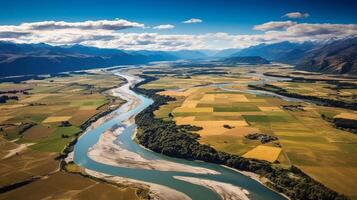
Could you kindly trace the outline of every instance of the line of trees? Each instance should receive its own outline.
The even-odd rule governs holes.
[[[265,161],[244,158],[240,156],[218,151],[208,145],[198,143],[199,135],[191,131],[199,129],[199,127],[184,125],[186,126],[178,125],[172,120],[165,120],[155,118],[154,111],[169,101],[175,100],[173,97],[158,95],[159,90],[139,88],[140,86],[156,79],[155,77],[147,76],[143,75],[144,81],[131,88],[136,92],[145,95],[153,99],[154,103],[138,114],[135,118],[138,128],[137,138],[140,144],[158,153],[164,154],[169,156],[193,160],[199,160],[228,166],[240,170],[253,172],[269,179],[268,186],[287,195],[292,199],[321,200],[333,200],[346,199],[348,198],[328,188],[314,180],[297,168],[293,166],[289,169],[285,169],[274,166]]]

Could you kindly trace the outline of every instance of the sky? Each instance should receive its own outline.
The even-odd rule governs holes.
[[[262,43],[271,43],[283,41],[299,42],[327,40],[331,38],[343,38],[357,35],[357,1],[339,0],[335,1],[307,0],[293,0],[287,1],[269,0],[182,0],[178,1],[162,0],[130,0],[126,1],[118,0],[103,0],[99,1],[83,0],[70,1],[66,0],[41,0],[21,1],[17,0],[5,1],[1,0],[0,15],[0,40],[22,43],[46,43],[54,45],[79,44],[104,48],[113,48],[133,50],[147,49],[152,50],[209,49],[243,48]]]

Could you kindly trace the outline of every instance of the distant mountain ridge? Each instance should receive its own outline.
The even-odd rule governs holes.
[[[41,43],[39,44],[19,44],[7,42],[0,42],[0,76],[24,75],[33,74],[42,74],[55,73],[67,71],[80,70],[118,65],[139,64],[143,64],[154,61],[168,61],[181,59],[181,58],[162,51],[140,51],[128,52],[116,49],[106,49],[77,45],[57,46],[53,46]]]
[[[8,42],[0,42],[0,76],[24,75],[33,74],[37,74],[56,73],[66,71],[80,70],[118,65],[144,64],[155,61],[173,61],[181,59],[195,60],[200,59],[206,59],[210,57],[199,50],[158,51],[144,50],[133,51],[129,51],[114,49],[99,48],[80,45],[75,45],[53,46],[44,43],[34,44],[20,44]]]
[[[118,65],[144,64],[155,61],[173,61],[182,59],[189,60],[219,59],[224,62],[233,64],[235,63],[266,64],[270,61],[280,62],[295,65],[297,69],[326,73],[357,75],[357,36],[340,40],[334,39],[323,42],[307,42],[301,43],[283,42],[271,44],[262,44],[242,49],[227,49],[219,51],[213,50],[189,50],[167,51],[154,51],[148,50],[128,51],[116,49],[108,49],[76,45],[52,46],[44,43],[34,44],[19,44],[7,42],[0,42],[0,76],[58,73],[58,72],[89,69],[100,67],[106,67]]]

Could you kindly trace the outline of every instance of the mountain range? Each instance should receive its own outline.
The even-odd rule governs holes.
[[[303,70],[320,72],[325,73],[340,74],[344,74],[357,75],[357,37],[353,38],[349,38],[341,40],[333,41],[326,44],[322,44],[304,53],[297,64],[297,68]]]
[[[253,46],[240,50],[235,53],[234,53],[229,56],[259,56],[268,60],[275,61],[283,62],[296,63],[305,52],[313,48],[316,44],[312,43],[313,42],[297,43],[293,43],[286,41],[283,42],[271,44],[264,44],[264,43],[259,45]]]
[[[54,46],[42,43],[38,44],[19,44],[7,42],[0,42],[0,76],[6,76],[54,73],[69,71],[121,65],[143,64],[155,61],[171,61],[183,59],[188,60],[193,60],[218,59],[230,64],[238,63],[263,64],[273,61],[295,65],[297,69],[326,73],[357,75],[357,37],[353,37],[339,40],[333,40],[322,42],[307,42],[301,43],[283,42],[271,44],[262,44],[242,49],[227,49],[219,51],[207,50],[154,51],[146,50],[130,51],[115,49],[108,49],[84,46],[80,45]]]
[[[322,42],[309,42],[299,43],[283,42],[271,44],[262,44],[239,50],[231,54],[230,57],[243,56],[259,56],[268,60],[295,65],[297,69],[324,73],[357,75],[357,37],[349,37],[351,38],[339,39],[340,40],[334,39]]]
[[[147,63],[153,61],[161,61],[174,60],[179,59],[171,55],[168,55],[162,52],[153,52],[149,55],[135,52],[131,53],[115,49],[104,49],[79,45],[67,46],[53,46],[45,44],[18,44],[6,42],[0,42],[0,75],[4,76],[32,74],[55,73],[67,71],[89,69],[97,67],[105,67],[117,65],[138,64]]]

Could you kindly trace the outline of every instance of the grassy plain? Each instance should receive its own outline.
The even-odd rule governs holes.
[[[165,89],[160,94],[174,96],[178,100],[162,106],[155,113],[158,118],[173,118],[177,124],[190,124],[204,128],[199,131],[201,143],[208,144],[219,150],[238,155],[245,155],[249,152],[249,157],[271,161],[282,167],[297,166],[309,175],[329,187],[352,198],[357,198],[357,191],[353,189],[357,187],[357,162],[355,158],[357,154],[357,135],[335,128],[321,117],[322,114],[329,117],[333,117],[342,113],[356,115],[355,111],[340,108],[320,106],[309,103],[288,101],[267,95],[260,95],[250,91],[246,92],[248,84],[267,83],[261,78],[265,72],[292,74],[296,72],[290,68],[282,68],[278,69],[262,67],[187,67],[162,69],[160,74],[149,74],[160,79],[143,86],[144,88]],[[326,92],[332,91],[333,85],[326,86],[326,81],[336,80],[347,81],[344,77],[331,77],[318,74],[308,76],[312,79],[316,76],[324,81],[317,81],[317,85],[309,83],[304,84],[278,81],[275,77],[269,77],[269,84],[275,84],[279,86],[288,86],[295,91],[312,93],[324,96]],[[270,148],[276,147],[278,151],[260,153],[261,143],[256,140],[250,140],[243,136],[251,133],[263,133],[269,135],[277,136],[279,140],[264,145]],[[304,110],[287,110],[282,106],[302,105]],[[354,101],[349,95],[355,95],[356,90],[348,90],[349,94],[343,92],[345,100]],[[216,70],[227,72],[224,74],[203,74],[207,70],[212,71]],[[153,71],[157,69],[153,67],[142,70],[137,70],[133,72],[140,74],[146,71]],[[201,71],[202,73],[196,74],[192,71]],[[165,71],[170,73],[164,75]],[[332,98],[342,98],[336,96]],[[224,85],[216,85],[220,83]]]
[[[64,147],[78,135],[83,129],[82,125],[89,119],[102,112],[106,111],[110,108],[120,105],[122,100],[111,97],[106,91],[124,82],[116,76],[97,71],[96,73],[80,74],[73,74],[61,77],[51,77],[41,80],[30,80],[19,83],[0,83],[1,92],[12,90],[20,90],[15,94],[4,94],[18,97],[19,101],[10,101],[0,106],[0,188],[36,177],[42,178],[18,188],[0,194],[0,199],[107,199],[111,197],[118,199],[141,199],[136,195],[137,189],[130,187],[120,187],[86,178],[80,175],[67,173],[59,170],[59,160],[55,158],[63,151]]]

